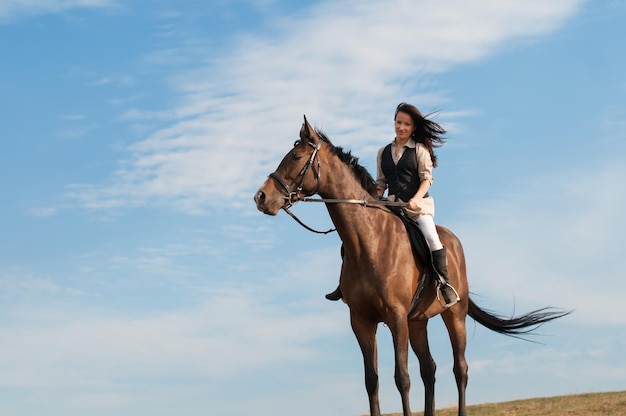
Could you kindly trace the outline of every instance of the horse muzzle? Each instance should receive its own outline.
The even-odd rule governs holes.
[[[265,189],[269,186],[267,182],[259,189],[254,196],[254,200],[256,204],[257,209],[265,214],[274,216],[277,215],[281,208],[289,204],[288,203],[287,198],[283,195],[275,191],[271,192]]]

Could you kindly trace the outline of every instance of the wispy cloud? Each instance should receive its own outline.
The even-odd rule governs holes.
[[[5,302],[11,298],[44,294],[54,294],[60,292],[61,289],[52,281],[47,279],[36,277],[17,271],[9,272],[0,272],[0,286],[2,289],[2,297],[5,298]]]
[[[5,24],[25,17],[58,13],[73,9],[102,8],[111,8],[118,4],[118,0],[9,0],[0,2],[0,24]]]
[[[132,76],[126,75],[115,75],[113,76],[105,76],[86,82],[86,86],[94,87],[98,87],[113,84],[118,84],[124,86],[134,85],[134,80]]]
[[[64,128],[57,133],[60,138],[67,139],[75,139],[79,138],[84,137],[90,132],[98,128],[98,125],[94,124],[84,124],[80,125],[72,125],[74,126]]]
[[[58,213],[59,209],[58,207],[37,207],[39,208],[34,208],[29,210],[29,214],[35,217],[50,217],[55,215]]]
[[[89,207],[131,206],[148,203],[167,203],[180,209],[198,212],[226,198],[235,206],[257,186],[258,179],[271,171],[285,147],[296,134],[303,113],[308,114],[313,122],[342,134],[342,140],[357,148],[370,148],[372,139],[389,136],[388,113],[399,97],[406,97],[406,83],[416,85],[430,74],[446,70],[452,66],[485,58],[510,42],[529,39],[554,30],[576,11],[581,0],[544,1],[474,2],[470,7],[465,1],[449,0],[369,4],[349,2],[322,3],[310,9],[305,16],[273,21],[276,30],[274,36],[260,36],[250,33],[240,38],[231,52],[205,67],[172,77],[179,103],[172,110],[133,109],[124,114],[125,119],[160,118],[170,124],[129,148],[129,157],[111,179],[112,185],[92,184],[74,188],[73,196]],[[429,100],[420,100],[425,107],[436,106],[444,97],[426,87],[422,92]]]

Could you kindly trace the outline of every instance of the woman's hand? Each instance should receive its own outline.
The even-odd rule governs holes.
[[[420,209],[420,203],[423,198],[416,198],[414,197],[409,200],[407,204],[407,208],[413,211],[419,211]]]
[[[424,197],[428,191],[430,187],[430,180],[422,180],[416,193],[407,203],[407,208],[410,210],[419,212],[421,210]]]

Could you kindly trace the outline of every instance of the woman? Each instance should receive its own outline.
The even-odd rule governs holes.
[[[434,152],[434,148],[439,147],[446,141],[442,136],[446,132],[440,125],[424,117],[414,105],[402,103],[397,106],[394,118],[396,137],[392,142],[378,151],[377,158],[377,196],[381,198],[388,187],[388,200],[407,202],[406,215],[417,223],[424,236],[432,254],[433,265],[439,276],[438,287],[444,300],[443,307],[450,307],[460,300],[457,291],[448,283],[446,251],[439,238],[434,221],[434,199],[427,193],[433,181],[432,169],[437,166],[437,157]],[[339,300],[342,296],[339,286],[335,291],[326,295],[328,300]]]

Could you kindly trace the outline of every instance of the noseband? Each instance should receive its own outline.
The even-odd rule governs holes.
[[[280,184],[287,194],[284,198],[289,202],[286,208],[290,207],[300,200],[301,200],[300,193],[302,190],[305,178],[308,171],[314,163],[322,144],[322,140],[319,140],[317,146],[310,142],[306,143],[314,148],[307,162],[292,182],[292,186],[300,176],[300,181],[294,192],[283,178],[279,176],[275,171],[268,176]],[[320,183],[320,173],[321,165],[318,159],[317,164],[317,172],[314,168],[312,171],[317,181],[317,188],[313,195],[319,191]],[[301,143],[299,140],[294,143],[294,147]]]

